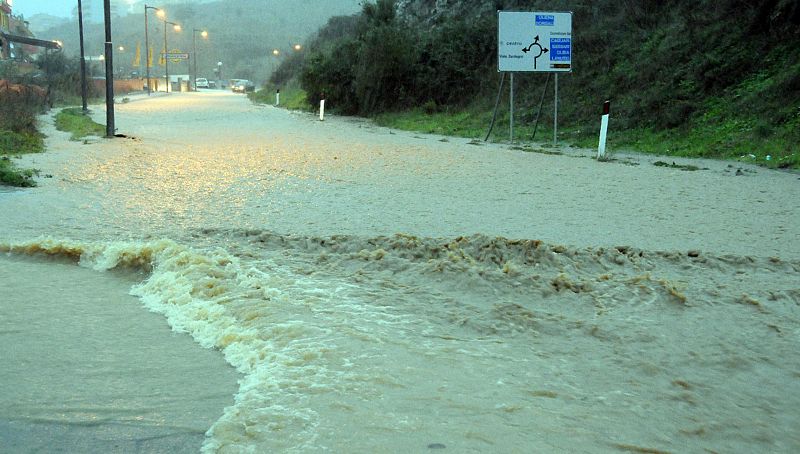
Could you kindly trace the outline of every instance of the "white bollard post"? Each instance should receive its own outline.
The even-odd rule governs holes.
[[[603,114],[601,118],[601,125],[597,159],[601,160],[605,159],[606,150],[607,132],[608,125],[609,119],[610,105],[610,101],[605,101],[603,109]]]
[[[320,121],[324,121],[324,115],[325,103],[325,99],[321,99],[320,102],[320,112],[319,117]]]
[[[280,89],[276,89],[276,97],[275,106],[279,106],[280,102]]]

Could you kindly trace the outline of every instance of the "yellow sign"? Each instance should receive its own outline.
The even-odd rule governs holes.
[[[137,45],[134,58],[132,62],[132,66],[135,67],[139,67],[141,63],[141,47],[139,42],[137,42]]]

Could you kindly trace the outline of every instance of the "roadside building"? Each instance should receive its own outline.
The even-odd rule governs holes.
[[[12,0],[0,0],[0,60],[5,60],[9,58],[10,50],[9,43],[4,35],[10,33],[10,22],[12,9]]]
[[[12,10],[13,0],[0,0],[0,60],[12,60],[25,66],[30,64],[36,57],[41,52],[47,49],[60,49],[61,45],[57,42],[36,39],[30,30],[28,22],[21,16],[14,16]]]

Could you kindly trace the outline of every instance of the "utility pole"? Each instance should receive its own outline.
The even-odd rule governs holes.
[[[114,113],[114,95],[113,84],[114,80],[113,69],[113,50],[111,30],[111,15],[110,0],[104,0],[105,43],[105,67],[106,89],[106,137],[111,138],[115,137]]]
[[[87,97],[87,92],[86,69],[84,45],[83,21],[82,6],[82,1],[78,0],[78,16],[79,24],[80,46],[80,56],[81,58],[80,62],[81,84],[82,110],[84,114],[88,114]]]

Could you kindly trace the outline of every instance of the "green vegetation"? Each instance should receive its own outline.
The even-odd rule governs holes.
[[[33,177],[39,175],[39,171],[35,169],[20,169],[13,165],[9,156],[0,156],[0,183],[12,186],[23,187],[35,187],[36,183]]]
[[[12,85],[3,84],[0,94],[0,184],[24,187],[36,186],[33,177],[39,173],[34,169],[20,169],[15,166],[10,158],[26,153],[34,153],[43,151],[44,147],[43,135],[36,130],[36,116],[43,108],[43,98],[36,92]],[[12,75],[13,67],[4,64],[0,71],[0,78]]]
[[[35,131],[27,131],[17,132],[5,130],[5,131],[0,130],[0,154],[5,155],[14,155],[28,153],[37,153],[43,151],[44,146],[43,135]]]
[[[43,137],[40,133],[26,129],[19,132],[0,129],[0,184],[22,187],[32,187],[37,185],[32,177],[38,175],[38,171],[34,169],[20,169],[13,164],[11,157],[19,156],[20,154],[41,152],[44,148]]]
[[[312,109],[307,99],[306,91],[296,87],[281,88],[280,97],[280,106],[292,110],[300,110],[311,111]],[[248,93],[248,97],[254,102],[262,104],[274,105],[276,97],[275,98],[276,88],[272,85],[267,85],[256,92]]]
[[[314,107],[324,94],[329,111],[372,117],[383,125],[426,132],[482,138],[488,128],[500,76],[496,70],[496,10],[573,10],[575,72],[559,76],[559,141],[595,148],[601,107],[606,98],[612,100],[609,151],[624,149],[678,156],[736,159],[773,167],[800,168],[800,4],[791,0],[743,3],[737,0],[660,2],[600,0],[592,2],[537,2],[522,0],[453,1],[440,11],[422,1],[379,0],[365,3],[359,15],[333,18],[306,47],[305,59],[289,58],[273,75],[272,82],[281,85],[296,83],[308,93],[307,100]],[[533,124],[547,76],[543,74],[519,73],[516,82],[515,137],[524,140],[533,135]],[[552,124],[552,95],[546,96],[536,137],[546,142],[553,134],[545,128]],[[508,128],[507,83],[493,139],[506,140]]]
[[[71,133],[71,140],[78,140],[87,136],[105,136],[105,126],[95,122],[87,115],[83,113],[81,108],[65,108],[55,116],[55,125],[58,130]]]

